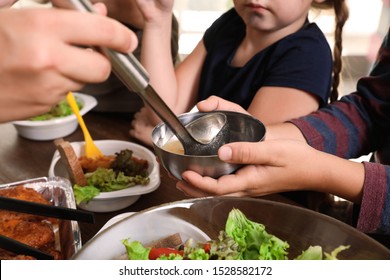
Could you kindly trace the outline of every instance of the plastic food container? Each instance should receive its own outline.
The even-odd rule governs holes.
[[[0,185],[0,189],[13,188],[22,185],[27,188],[31,188],[40,193],[51,203],[56,206],[71,208],[75,209],[76,205],[71,184],[67,179],[59,177],[54,177],[50,178],[46,177],[42,177],[5,184]],[[63,259],[70,259],[82,246],[80,230],[77,221],[64,220],[60,220],[58,227],[54,227],[53,229],[55,236],[56,249],[62,252]]]

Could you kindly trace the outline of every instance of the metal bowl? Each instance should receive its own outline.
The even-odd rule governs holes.
[[[155,152],[164,168],[176,178],[181,180],[181,174],[187,170],[192,170],[202,175],[217,178],[223,175],[229,174],[235,171],[243,165],[226,163],[219,160],[218,155],[209,155],[205,156],[195,155],[187,155],[170,151],[166,149],[167,143],[172,142],[176,138],[171,130],[164,122],[155,127],[152,133],[152,139]],[[256,142],[264,140],[266,130],[264,124],[255,118],[249,115],[230,111],[222,111],[227,117],[227,123],[229,126],[229,139],[225,142]],[[179,120],[185,125],[194,120],[206,114],[201,112],[188,113],[178,116]]]

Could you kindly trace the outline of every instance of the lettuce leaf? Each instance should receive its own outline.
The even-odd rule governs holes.
[[[337,256],[340,252],[349,248],[351,246],[347,246],[341,245],[336,248],[330,253],[324,252],[321,246],[309,246],[309,248],[302,252],[302,254],[296,257],[295,260],[338,260]]]
[[[126,240],[122,240],[122,242],[126,249],[128,258],[130,260],[148,260],[149,258],[149,253],[151,249],[150,248],[146,248],[138,241],[134,241],[130,242],[129,240],[125,239]]]
[[[86,174],[88,185],[94,186],[103,192],[107,192],[119,190],[131,187],[137,185],[147,185],[150,181],[149,177],[144,177],[140,175],[132,176],[127,176],[122,172],[116,173],[113,169],[99,168],[97,170],[91,173]]]
[[[74,194],[76,201],[77,204],[79,204],[83,202],[87,203],[96,196],[100,194],[100,190],[93,186],[80,186],[76,184],[73,187]]]
[[[251,221],[238,209],[232,209],[227,219],[225,229],[227,235],[233,238],[237,242],[241,249],[240,255],[239,259],[248,260],[283,260],[287,259],[287,249],[289,248],[289,244],[273,235],[266,232],[264,225]]]
[[[324,252],[324,259],[327,260],[336,260],[338,259],[337,256],[340,252],[349,248],[350,247],[349,245],[347,246],[341,245],[336,248],[330,253]]]
[[[299,256],[294,259],[298,260],[322,260],[323,257],[322,248],[321,246],[309,246],[309,248],[302,252]]]

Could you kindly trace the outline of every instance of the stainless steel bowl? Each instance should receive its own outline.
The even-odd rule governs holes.
[[[187,170],[192,170],[202,175],[217,178],[223,175],[229,174],[237,170],[241,165],[222,162],[217,155],[200,156],[196,155],[186,155],[168,151],[164,146],[169,142],[176,138],[171,130],[164,122],[155,127],[152,133],[152,139],[155,152],[158,157],[160,162],[167,171],[180,180],[182,179],[181,174]],[[256,142],[264,140],[266,130],[264,124],[255,118],[249,115],[230,111],[220,111],[227,115],[227,123],[229,126],[229,138],[226,142]],[[185,125],[193,120],[208,113],[197,112],[195,113],[188,113],[178,116],[179,120]]]

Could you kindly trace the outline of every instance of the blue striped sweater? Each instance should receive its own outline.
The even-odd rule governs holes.
[[[390,38],[390,29],[378,53],[377,59],[369,76],[359,79],[356,92],[352,93],[308,116],[290,121],[301,129],[309,144],[315,148],[347,159],[354,158],[373,152],[374,158],[372,162],[364,162],[365,172],[365,177],[363,189],[363,196],[356,228],[367,233],[379,233],[390,234]]]

